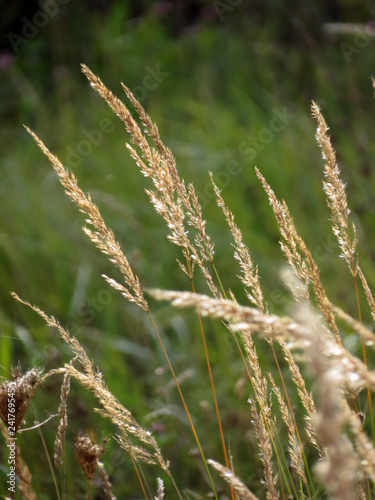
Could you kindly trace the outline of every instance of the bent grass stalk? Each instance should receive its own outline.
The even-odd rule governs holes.
[[[222,425],[218,402],[217,400],[216,393],[209,355],[208,349],[201,317],[199,313],[199,308],[197,308],[197,314],[202,340],[205,356],[213,397],[218,423],[221,442],[224,455],[224,459],[227,469],[229,469],[229,463],[225,440]],[[193,278],[189,261],[187,259],[187,267],[189,274],[190,272],[192,290],[195,294],[195,288]],[[229,483],[230,490],[231,494],[231,498],[234,500],[234,490],[232,484]]]

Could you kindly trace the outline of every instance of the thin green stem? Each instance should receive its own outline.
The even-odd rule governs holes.
[[[354,281],[358,316],[359,321],[362,325],[362,317],[360,304],[359,297],[359,293],[357,279],[357,274],[354,262],[353,267],[352,273]],[[371,429],[373,440],[375,440],[375,431],[373,414],[371,393],[369,385],[367,385],[367,396],[369,408],[370,419],[371,425]],[[363,358],[363,362],[367,368],[367,360],[366,349],[364,339],[362,335],[361,339]],[[369,480],[367,478],[367,485],[369,491],[370,489]]]
[[[273,448],[276,456],[276,460],[278,464],[278,468],[281,473],[283,477],[289,494],[292,499],[292,494],[289,485],[288,481],[286,477],[284,469],[281,465],[281,462],[277,447],[273,437],[273,434],[266,417],[263,410],[262,406],[259,403],[260,412],[261,410],[262,417],[266,426],[271,442]],[[284,459],[286,461],[283,450],[282,452]],[[281,449],[282,450],[282,446]]]
[[[209,470],[207,462],[199,439],[194,425],[189,411],[176,376],[169,358],[155,323],[153,319],[149,310],[147,310],[148,315],[153,326],[156,336],[161,347],[174,381],[185,411],[197,445],[213,492],[215,500],[219,500],[217,494],[211,474]],[[177,490],[180,500],[182,500],[181,494]]]
[[[56,492],[57,498],[59,500],[60,500],[60,495],[57,483],[56,477],[50,457],[48,451],[42,431],[40,426],[39,425],[38,430],[42,443],[49,466],[50,471],[52,476]],[[35,418],[38,422],[38,420],[35,408],[33,403],[31,403],[32,408],[34,413]]]
[[[284,379],[279,362],[278,361],[276,353],[274,347],[272,339],[270,342],[273,355],[277,368],[283,388],[284,393],[285,397],[289,410],[293,423],[299,445],[301,449],[304,465],[309,482],[311,486],[313,497],[314,495],[314,486],[312,480],[311,475],[308,464],[305,454],[304,449],[301,438],[299,432],[298,426],[296,422],[293,410]],[[311,498],[311,495],[308,484],[307,486],[309,498]]]
[[[249,379],[256,399],[259,405],[260,410],[261,414],[266,426],[271,442],[273,449],[275,453],[278,464],[280,459],[277,451],[275,443],[272,437],[271,430],[269,426],[263,409],[260,403],[256,388],[253,379],[252,375],[251,375],[248,363],[246,360],[236,335],[233,334],[236,344],[241,356],[247,375]],[[281,472],[282,470],[282,475],[284,475],[282,468],[278,467]],[[288,486],[288,490],[290,494],[290,490]],[[241,338],[242,342],[243,342],[242,336]],[[287,485],[287,480],[286,483]]]
[[[210,382],[217,418],[224,457],[226,467],[230,469],[228,457],[224,435],[222,425],[219,407],[217,399],[213,376],[211,366],[208,349],[203,326],[200,313],[199,311],[199,307],[197,307],[197,313],[199,325],[201,333],[202,340],[205,356]],[[192,271],[188,259],[186,259],[189,274],[193,293],[196,292],[194,284]],[[232,485],[229,485],[230,487],[231,496],[232,500],[235,500],[234,490]]]
[[[140,471],[138,469],[139,464],[136,461],[131,452],[129,452],[130,457],[136,473],[138,479],[144,496],[145,500],[148,500],[150,497],[147,495],[143,482],[145,480],[144,475],[142,469],[141,470],[141,474]]]
[[[224,298],[227,298],[223,285],[220,278],[219,274],[213,261],[211,261],[212,266],[216,276],[221,290]]]
[[[367,386],[367,396],[369,408],[369,412],[371,424],[371,428],[373,440],[375,441],[375,428],[373,414],[372,405],[372,401],[370,388],[371,387]],[[362,317],[360,303],[359,299],[359,295],[357,279],[357,273],[353,274],[355,289],[356,298],[358,313],[359,322],[362,324]],[[363,335],[361,340],[362,344],[363,362],[367,368],[367,361],[366,348]]]
[[[314,490],[310,472],[301,439],[299,434],[298,427],[295,420],[294,414],[292,410],[291,403],[289,398],[284,380],[278,360],[274,348],[272,340],[271,345],[274,358],[278,369],[279,375],[281,379],[286,399],[293,421],[296,433],[297,438],[302,451],[303,460],[309,481],[314,492]],[[212,260],[212,265],[216,276],[220,285],[224,298],[226,298],[226,294],[221,281],[219,274],[213,261]],[[311,495],[307,484],[308,494],[311,499]],[[242,352],[237,342],[237,344],[242,356]],[[285,462],[286,462],[284,454],[283,455]],[[246,363],[244,359],[243,357],[244,363]],[[282,450],[282,447],[279,448]]]
[[[296,498],[298,497],[297,492],[295,488],[294,482],[289,468],[287,460],[284,453],[283,448],[279,439],[278,433],[276,432],[275,434],[279,449],[281,450],[282,454],[283,461],[285,465],[285,468],[288,472],[289,480],[292,486],[294,493],[294,497]],[[291,495],[291,493],[285,472],[283,472],[284,470],[280,462],[279,466],[279,470],[281,470],[283,474],[284,480],[285,480],[289,495]]]

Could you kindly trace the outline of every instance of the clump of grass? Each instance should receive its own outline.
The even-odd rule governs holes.
[[[295,303],[288,315],[270,314],[257,267],[229,208],[211,174],[214,191],[233,238],[234,257],[239,265],[239,276],[251,306],[240,305],[232,291],[227,289],[215,262],[213,241],[206,229],[206,222],[193,184],[188,184],[179,176],[172,152],[165,146],[154,123],[127,87],[123,88],[142,125],[138,125],[127,106],[110,91],[84,64],[82,69],[92,86],[123,122],[132,140],[127,147],[143,175],[151,180],[153,187],[145,190],[156,211],[162,216],[169,230],[168,239],[180,248],[182,256],[177,265],[187,277],[188,291],[145,290],[112,231],[107,225],[98,208],[79,186],[76,178],[31,130],[27,129],[52,164],[67,194],[85,215],[87,225],[83,230],[101,252],[105,254],[120,272],[121,281],[104,276],[106,282],[146,314],[156,335],[178,393],[203,465],[202,470],[213,497],[252,500],[259,496],[271,500],[294,498],[371,499],[375,494],[375,437],[372,413],[372,394],[375,389],[375,374],[367,364],[366,346],[375,346],[375,335],[362,322],[357,276],[374,319],[375,304],[370,287],[359,264],[355,226],[350,224],[347,198],[326,123],[317,105],[312,103],[312,114],[318,124],[316,139],[323,152],[325,181],[324,187],[332,217],[332,228],[351,275],[359,319],[352,318],[329,300],[317,265],[310,250],[298,231],[285,201],[280,201],[258,168],[256,173],[274,212],[281,236],[280,245],[290,268],[283,274]],[[149,499],[153,497],[141,464],[157,465],[173,485],[174,491],[165,493],[163,480],[158,477],[156,499],[182,497],[195,485],[179,483],[156,440],[106,387],[103,375],[96,369],[79,340],[71,335],[56,319],[14,294],[14,298],[32,308],[51,327],[56,328],[81,366],[77,369],[71,361],[47,375],[64,374],[59,411],[60,420],[55,445],[55,466],[63,469],[68,421],[70,381],[74,378],[95,395],[100,404],[99,413],[117,426],[116,442],[131,458],[143,498]],[[170,300],[175,307],[194,308],[197,316],[217,420],[217,431],[222,447],[221,456],[207,459],[205,451],[207,436],[199,436],[199,427],[193,417],[164,341],[153,317],[147,294],[158,300]],[[203,316],[221,319],[233,338],[251,386],[247,399],[249,426],[258,443],[262,475],[252,482],[239,478],[223,427],[220,404],[211,367],[210,346],[204,331]],[[101,476],[105,498],[115,498],[110,479],[100,459],[105,450],[86,435],[76,438],[77,455],[88,481],[90,498],[90,483],[96,470]],[[257,335],[265,339],[274,359],[275,373],[264,373],[256,342]],[[362,355],[358,357],[346,348],[340,321],[358,334],[362,341]],[[200,271],[211,295],[197,292],[196,268]],[[210,466],[228,483],[228,491],[223,493],[211,473]],[[369,414],[371,430],[368,434],[361,418],[364,408]],[[63,470],[61,477],[61,491],[64,499],[66,476]],[[283,360],[288,364],[289,376],[280,368]],[[5,412],[0,399],[0,414],[4,421]],[[295,392],[302,403],[295,408]],[[6,382],[0,386],[0,397],[5,392]],[[307,376],[300,369],[301,362],[307,367]],[[34,394],[34,384],[29,397]]]

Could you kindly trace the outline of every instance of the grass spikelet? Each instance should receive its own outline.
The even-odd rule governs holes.
[[[280,388],[276,384],[271,374],[268,373],[272,388],[277,398],[282,418],[286,426],[288,434],[288,451],[290,459],[291,469],[292,467],[307,486],[307,479],[304,470],[302,455],[302,448],[298,440],[290,411],[282,395]]]
[[[367,301],[370,307],[372,319],[375,323],[375,301],[373,297],[373,295],[370,289],[364,274],[360,266],[357,266],[358,274],[361,280],[362,285],[366,296]]]
[[[213,180],[212,172],[210,174],[211,182],[212,182],[217,200],[218,205],[222,210],[232,234],[234,241],[233,245],[235,249],[234,257],[238,262],[241,270],[241,274],[239,277],[246,288],[246,291],[249,301],[261,311],[264,311],[264,299],[260,284],[260,280],[257,268],[251,258],[248,247],[244,244],[241,231],[235,223],[233,213],[229,210],[224,201],[219,189]]]
[[[347,262],[353,276],[357,276],[356,263],[354,259],[355,255],[357,242],[355,224],[352,225],[353,239],[349,233],[349,227],[348,216],[350,212],[348,207],[345,186],[340,177],[340,171],[336,159],[336,154],[328,134],[328,127],[317,104],[313,101],[311,107],[312,116],[317,120],[317,126],[316,139],[322,151],[322,155],[325,162],[324,173],[326,180],[323,185],[327,196],[327,202],[332,214],[333,231],[338,241],[343,256]]]
[[[261,313],[258,309],[240,305],[236,301],[221,299],[213,299],[207,296],[188,292],[182,292],[155,290],[149,290],[150,295],[159,300],[170,300],[175,307],[199,307],[200,315],[228,319],[230,328],[235,331],[259,332],[267,338],[285,341],[293,339],[298,347],[308,348],[312,343],[311,332],[306,324],[288,317],[282,317],[272,314]],[[321,343],[324,347],[321,352],[328,356],[332,356],[339,361],[337,368],[345,377],[347,387],[354,391],[358,391],[367,386],[375,390],[375,373],[369,370],[363,362],[342,346],[333,341],[329,331],[324,329],[325,336]]]
[[[339,307],[331,304],[332,309],[338,317],[345,321],[349,325],[353,328],[353,330],[357,332],[366,343],[370,347],[374,349],[375,347],[375,334],[361,323],[353,318]]]
[[[251,406],[251,410],[254,426],[255,433],[260,451],[261,460],[264,466],[264,471],[265,477],[264,481],[267,490],[266,495],[267,500],[277,500],[279,497],[279,493],[276,489],[277,477],[273,472],[272,457],[272,445],[269,433],[266,428],[266,424],[262,414],[258,412],[255,401],[251,398],[248,399]]]
[[[318,442],[318,437],[313,423],[316,413],[316,409],[314,400],[312,394],[307,390],[305,381],[296,362],[295,361],[290,350],[286,348],[284,343],[283,350],[284,356],[289,368],[293,381],[296,385],[299,397],[306,412],[305,417],[305,425],[306,433],[310,441],[317,450],[318,450],[320,457],[324,456],[324,452]]]
[[[232,486],[239,500],[259,500],[232,471],[221,464],[209,458],[208,462],[220,475],[220,476]]]
[[[61,465],[64,460],[65,448],[65,436],[68,422],[67,407],[67,401],[70,390],[70,374],[65,373],[62,384],[61,389],[60,404],[58,409],[58,413],[60,418],[59,424],[55,441],[54,454],[54,461],[55,465],[59,470],[61,467]]]
[[[296,300],[304,299],[306,302],[309,298],[309,291],[308,287],[309,281],[309,273],[306,263],[302,257],[298,247],[297,238],[296,240],[297,232],[294,223],[290,215],[285,202],[280,202],[277,198],[275,194],[258,169],[256,168],[256,173],[269,199],[269,202],[275,215],[276,219],[282,238],[280,242],[281,248],[286,257],[289,264],[295,273],[301,284],[298,294],[295,295]],[[296,292],[293,288],[292,292]]]
[[[109,256],[110,260],[118,267],[124,279],[126,286],[123,291],[129,301],[134,302],[140,307],[147,311],[148,309],[147,303],[143,296],[138,277],[134,273],[127,259],[115,238],[112,230],[108,228],[102,217],[98,208],[91,200],[91,196],[86,196],[78,186],[77,181],[73,173],[69,173],[55,155],[53,155],[35,133],[26,126],[26,129],[37,143],[41,150],[48,158],[58,175],[66,193],[79,208],[89,218],[85,221],[92,226],[94,231],[85,226],[84,231],[101,252]]]
[[[361,464],[363,468],[364,475],[371,480],[374,487],[375,483],[375,451],[374,444],[369,438],[363,429],[363,425],[360,416],[352,411],[349,416],[349,420],[350,426],[355,438],[356,449],[357,453],[361,460]]]
[[[215,299],[203,294],[197,294],[189,292],[169,291],[156,289],[147,291],[151,296],[158,300],[170,300],[175,307],[199,307],[200,314],[216,318],[223,318],[229,320],[229,326],[237,331],[242,329],[251,332],[262,332],[266,334],[271,338],[279,337],[286,340],[289,332],[293,337],[300,338],[303,336],[302,332],[298,332],[296,323],[291,319],[286,317],[282,318],[278,316],[264,313],[255,308],[247,306],[243,306],[232,300],[224,299]],[[267,331],[271,325],[273,330]]]
[[[157,478],[157,494],[154,498],[154,500],[164,500],[165,491],[164,490],[164,484],[162,480],[163,479]]]
[[[76,435],[74,441],[74,446],[78,461],[87,479],[88,485],[88,499],[91,500],[91,479],[92,479],[101,457],[105,451],[105,447],[94,443],[90,436],[81,434],[82,435]]]
[[[107,500],[117,500],[115,495],[113,494],[112,487],[109,476],[106,471],[103,463],[99,462],[98,462],[97,466],[97,470],[100,475],[102,482],[102,484],[103,492]]]
[[[64,341],[68,344],[74,354],[75,354],[86,371],[86,372],[90,374],[94,372],[93,366],[84,349],[76,338],[70,335],[68,331],[62,327],[58,321],[52,316],[48,316],[46,313],[36,306],[29,303],[29,302],[22,299],[14,292],[11,292],[11,296],[16,300],[21,303],[25,305],[36,312],[39,316],[43,318],[47,325],[58,330],[60,335]]]
[[[69,394],[71,377],[69,373],[64,373],[63,382],[61,386],[60,403],[58,410],[58,414],[60,418],[55,440],[54,449],[54,463],[56,468],[60,470],[60,475],[63,494],[63,498],[65,498],[66,483],[65,444],[66,432],[68,421],[67,401]],[[73,364],[75,358],[73,358],[69,364]]]

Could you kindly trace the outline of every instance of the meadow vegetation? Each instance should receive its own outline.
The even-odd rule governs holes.
[[[23,162],[6,151],[3,194],[18,193],[2,229],[3,276],[1,353],[4,381],[0,386],[1,431],[9,439],[6,414],[9,390],[15,391],[18,489],[23,498],[206,498],[323,498],[346,499],[374,497],[375,472],[374,427],[372,401],[375,379],[372,360],[375,337],[371,330],[375,314],[371,245],[373,241],[371,148],[367,135],[356,133],[370,99],[340,113],[333,80],[321,104],[334,133],[332,140],[319,106],[313,102],[310,110],[300,111],[312,90],[318,97],[325,61],[337,62],[328,49],[301,96],[296,82],[286,89],[263,61],[252,75],[252,85],[245,94],[246,69],[236,70],[230,54],[248,50],[233,36],[226,38],[222,67],[207,64],[218,37],[208,29],[198,33],[202,71],[187,77],[188,60],[196,57],[192,38],[185,37],[159,66],[140,26],[131,42],[147,51],[149,64],[141,70],[143,53],[129,67],[145,76],[122,88],[125,99],[119,99],[85,64],[81,68],[96,93],[81,93],[67,109],[59,108],[53,123],[48,116],[48,103],[43,103],[40,117],[27,129],[58,174],[48,174],[35,145],[21,138]],[[340,74],[354,97],[362,96],[347,65]],[[160,47],[168,47],[168,39],[159,27],[146,20]],[[123,77],[115,65],[117,48],[111,44],[113,67],[109,62],[108,81]],[[83,217],[77,214],[77,206],[84,215],[84,232],[109,262],[80,235]],[[314,137],[314,129],[324,162],[313,140],[300,145],[301,135]],[[7,474],[8,448],[2,447],[2,473]],[[26,228],[14,230],[26,213],[30,215]],[[147,88],[150,75],[160,80],[155,88]],[[73,204],[64,201],[57,178]],[[272,55],[273,64],[283,62],[281,53]],[[344,163],[341,173],[333,143]],[[328,210],[320,189],[322,173]],[[21,168],[25,170],[23,184],[16,182]],[[49,421],[37,429],[23,430],[45,420]],[[100,105],[97,94],[108,104],[109,112]],[[129,172],[136,165],[145,178]],[[126,140],[131,161],[124,160]],[[50,126],[62,134],[50,137]],[[369,146],[364,158],[359,156],[364,146]],[[185,63],[176,63],[184,50]],[[351,183],[348,193],[342,176]],[[265,50],[260,40],[253,48]],[[297,52],[287,64],[296,64]],[[277,222],[273,225],[270,206]]]

